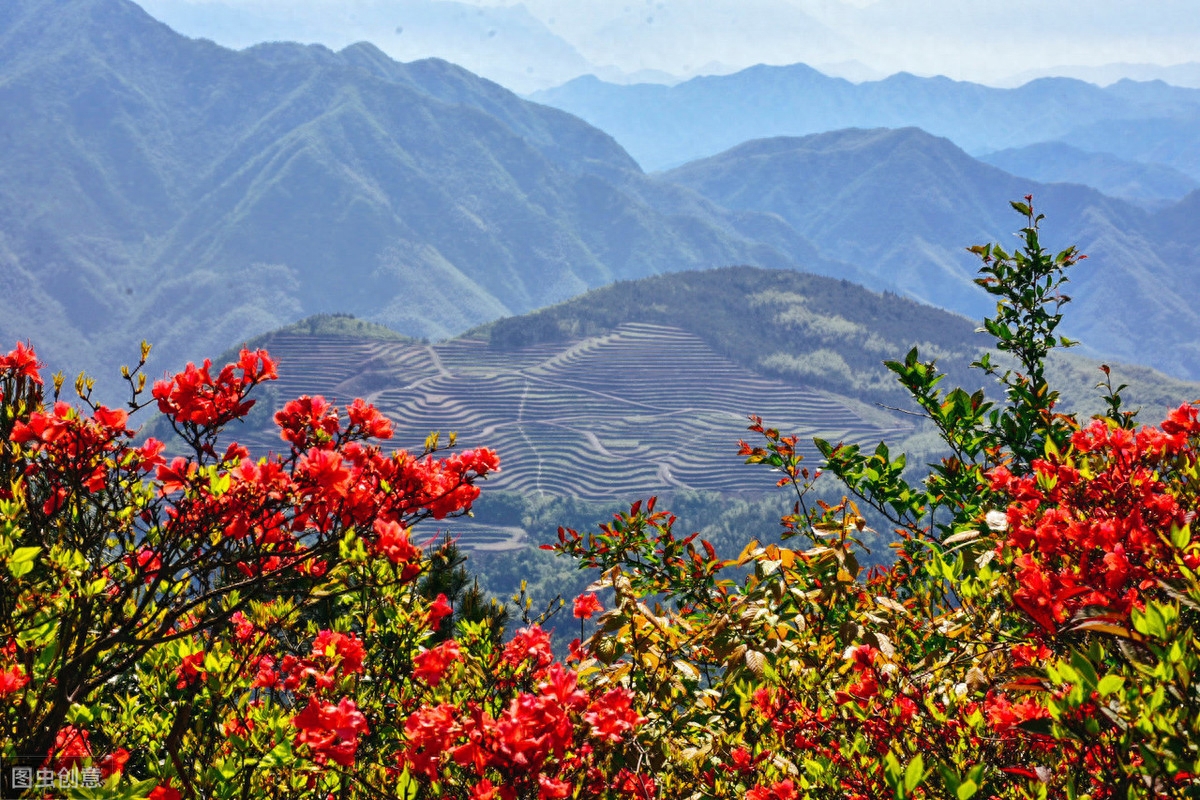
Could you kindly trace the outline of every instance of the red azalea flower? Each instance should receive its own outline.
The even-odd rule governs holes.
[[[577,597],[574,602],[574,608],[573,612],[575,617],[581,619],[589,619],[595,614],[603,612],[604,608],[594,593],[588,593]]]
[[[422,652],[413,659],[414,667],[414,676],[422,680],[431,686],[436,686],[440,681],[451,664],[461,659],[461,653],[458,643],[452,639]]]

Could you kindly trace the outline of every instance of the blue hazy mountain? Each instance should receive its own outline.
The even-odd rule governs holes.
[[[371,45],[354,45],[336,53],[319,46],[274,43],[236,52],[178,35],[127,0],[5,0],[0,13],[0,280],[8,300],[0,312],[0,340],[31,337],[51,361],[73,370],[129,359],[144,336],[160,347],[159,369],[221,351],[230,343],[317,312],[350,312],[415,336],[445,336],[501,316],[532,310],[607,283],[669,271],[744,263],[854,276],[853,268],[831,263],[776,216],[726,211],[689,190],[649,180],[612,137],[563,112],[536,105],[445,61],[394,62]]]
[[[1178,200],[1200,187],[1200,182],[1165,164],[1146,163],[1124,159],[1108,153],[1082,150],[1062,142],[1043,142],[1019,148],[1012,148],[982,155],[980,160],[1019,176],[1031,178],[1044,183],[1065,182],[1090,186],[1110,196],[1131,200],[1152,207]]]
[[[961,250],[970,243],[1008,239],[1015,222],[1006,201],[1031,192],[1049,216],[1048,241],[1079,244],[1094,257],[1077,271],[1073,329],[1097,350],[1185,375],[1197,374],[1200,291],[1189,278],[1197,261],[1194,195],[1154,213],[1079,186],[1037,183],[978,162],[948,141],[915,130],[851,131],[800,140],[756,141],[664,176],[648,177],[612,136],[565,112],[530,102],[443,60],[397,63],[370,44],[340,50],[278,42],[236,52],[178,35],[127,0],[6,0],[0,11],[0,208],[0,339],[31,338],[48,361],[69,371],[129,360],[143,337],[159,346],[153,370],[171,368],[315,313],[348,312],[415,337],[443,338],[498,318],[529,312],[615,281],[735,264],[811,271],[913,296],[977,318],[988,309],[986,297],[970,283],[976,265]],[[1125,96],[1137,87],[1119,85],[1060,101],[1063,130],[1085,130],[1092,102],[1106,113],[1136,105]],[[1150,101],[1160,117],[1192,96],[1158,84]],[[876,86],[958,87],[901,76]],[[1034,122],[1004,119],[1000,127],[1035,129]],[[828,82],[816,73],[791,70],[805,80]],[[1043,87],[1078,88],[1086,84],[1038,82]]]
[[[1016,246],[1011,233],[1020,221],[1006,201],[1032,193],[1038,208],[1048,215],[1042,238],[1047,247],[1076,244],[1091,257],[1074,269],[1067,293],[1073,297],[1066,330],[1096,351],[1194,378],[1200,376],[1200,288],[1191,278],[1200,262],[1195,220],[1200,219],[1200,191],[1155,213],[1076,184],[1044,183],[1012,175],[970,157],[950,141],[910,128],[839,131],[800,138],[782,137],[753,141],[662,174],[662,179],[692,188],[729,209],[774,213],[833,254],[872,273],[868,286],[879,280],[901,285],[909,296],[977,318],[994,310],[987,296],[972,283],[978,263],[963,247],[995,241],[1009,248]]]
[[[1016,88],[1002,89],[940,77],[924,78],[905,73],[858,84],[825,75],[803,64],[784,66],[754,66],[731,75],[699,77],[674,86],[609,84],[589,75],[531,95],[531,99],[571,112],[613,135],[646,170],[659,170],[718,153],[747,140],[784,135],[795,136],[853,127],[917,127],[948,138],[970,153],[986,152],[1060,139],[1089,150],[1099,150],[1135,160],[1154,148],[1147,143],[1102,135],[1117,122],[1135,131],[1144,119],[1158,120],[1162,138],[1179,134],[1194,144],[1196,115],[1200,110],[1200,89],[1184,89],[1159,82],[1139,83],[1124,81],[1106,88],[1070,78],[1042,78]],[[1164,162],[1200,180],[1200,174],[1180,162]]]

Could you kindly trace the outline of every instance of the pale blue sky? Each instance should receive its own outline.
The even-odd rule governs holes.
[[[1101,72],[1065,69],[1121,63],[1170,65],[1200,61],[1200,0],[779,0],[482,0],[138,0],[149,12],[184,33],[239,47],[267,39],[296,39],[339,47],[365,38],[401,61],[433,55],[449,59],[522,92],[553,85],[587,71],[622,80],[733,70],[757,63],[808,63],[855,80],[904,71],[1000,84],[1050,71],[1089,77],[1102,82],[1130,73],[1137,77],[1156,77],[1155,70],[1128,68]],[[1173,71],[1177,83],[1200,83],[1199,68]]]

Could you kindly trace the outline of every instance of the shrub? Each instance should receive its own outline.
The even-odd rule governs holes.
[[[640,502],[595,534],[561,529],[556,549],[603,573],[592,590],[611,589],[613,609],[599,618],[582,669],[590,685],[633,687],[646,720],[637,738],[662,796],[907,798],[1184,797],[1200,794],[1200,694],[1193,679],[1200,664],[1195,628],[1200,600],[1200,549],[1190,535],[1200,487],[1200,426],[1194,406],[1182,405],[1158,428],[1137,428],[1104,374],[1110,415],[1086,422],[1058,413],[1042,367],[1049,350],[1071,343],[1057,333],[1067,269],[1081,257],[1071,248],[1053,257],[1040,247],[1037,217],[1028,199],[1013,206],[1026,220],[1021,251],[1011,254],[995,245],[973,249],[983,261],[979,283],[997,298],[997,315],[984,322],[1009,368],[983,357],[975,366],[998,378],[1006,397],[999,405],[959,389],[942,391],[936,366],[913,353],[888,365],[941,434],[947,452],[920,486],[905,481],[905,456],[819,441],[826,471],[842,481],[852,496],[837,506],[806,503],[814,479],[790,438],[752,418],[759,445],[742,444],[747,461],[773,467],[796,492],[795,512],[784,519],[785,535],[806,541],[804,550],[751,542],[736,561],[720,561],[709,544],[673,534],[670,514]],[[862,576],[858,559],[863,503],[886,517],[898,533],[895,564]],[[723,577],[733,565],[753,570],[744,584]]]
[[[284,452],[258,459],[222,439],[224,428],[250,411],[252,388],[275,375],[267,353],[246,351],[214,376],[208,362],[156,384],[145,400],[144,360],[128,371],[132,414],[156,405],[189,453],[169,461],[154,438],[135,444],[127,412],[91,403],[89,382],[78,382],[79,407],[47,397],[36,356],[23,344],[0,359],[0,609],[0,745],[6,766],[27,769],[30,797],[78,780],[77,797],[222,798],[280,797],[527,798],[605,797],[888,798],[1074,798],[1187,797],[1200,795],[1199,547],[1190,533],[1200,490],[1200,422],[1193,405],[1179,406],[1160,427],[1138,427],[1104,372],[1108,415],[1085,422],[1060,413],[1042,367],[1050,350],[1070,343],[1058,334],[1067,269],[1080,258],[1071,248],[1051,257],[1039,244],[1038,217],[1026,197],[1021,251],[981,246],[981,285],[997,298],[997,314],[983,325],[1001,352],[974,365],[999,380],[1005,399],[939,387],[943,377],[915,351],[888,366],[939,432],[947,452],[920,485],[905,479],[905,456],[818,440],[824,464],[810,473],[790,437],[751,418],[759,442],[740,446],[748,462],[770,466],[797,497],[783,534],[804,548],[749,543],[737,559],[721,560],[708,542],[674,533],[675,519],[650,498],[590,534],[562,528],[554,549],[601,576],[572,606],[582,630],[565,662],[556,661],[539,617],[504,640],[501,615],[470,592],[456,552],[413,541],[415,523],[467,511],[497,460],[487,449],[439,455],[435,436],[420,455],[383,452],[389,422],[363,401],[338,410],[319,397],[299,397],[276,414]],[[896,529],[894,564],[862,574],[860,556],[868,506]],[[836,506],[808,499],[821,471],[840,479],[850,494]]]

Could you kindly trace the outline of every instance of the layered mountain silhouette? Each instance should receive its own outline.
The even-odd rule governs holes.
[[[979,262],[964,250],[965,245],[998,242],[1009,250],[1018,246],[1011,234],[1024,221],[1008,208],[1008,200],[1032,193],[1037,207],[1048,215],[1041,240],[1049,250],[1074,244],[1091,257],[1073,269],[1068,293],[1074,298],[1064,328],[1097,352],[1152,365],[1179,375],[1200,377],[1199,313],[1200,291],[1189,277],[1198,263],[1195,228],[1198,193],[1155,214],[1074,183],[1043,184],[1009,174],[971,158],[950,141],[912,128],[839,131],[799,138],[785,137],[753,141],[663,174],[662,178],[695,189],[728,208],[771,212],[839,257],[860,265],[878,280],[899,283],[909,295],[977,319],[995,310],[990,298],[972,284]]]
[[[1122,81],[1105,88],[1070,78],[1042,78],[1008,90],[941,77],[923,78],[905,73],[858,84],[825,75],[802,63],[788,66],[755,66],[731,75],[699,77],[674,86],[610,84],[588,75],[529,96],[535,100],[571,112],[613,135],[646,170],[659,170],[715,154],[747,140],[785,135],[796,136],[849,127],[917,127],[950,139],[968,152],[979,153],[1056,140],[1134,160],[1163,162],[1199,180],[1196,115],[1200,110],[1200,89],[1178,88],[1159,82]]]
[[[1104,152],[1085,151],[1062,142],[1044,142],[1020,148],[1012,148],[983,155],[979,159],[1013,174],[1045,182],[1068,182],[1091,186],[1108,195],[1134,201],[1152,207],[1178,200],[1200,187],[1200,183],[1179,171],[1163,164],[1141,162],[1123,159]]]
[[[0,338],[32,337],[51,362],[72,370],[129,359],[143,336],[160,347],[159,369],[220,351],[230,343],[316,312],[351,312],[415,336],[441,337],[497,317],[537,308],[611,281],[661,272],[741,263],[853,272],[826,260],[775,216],[728,212],[687,190],[650,181],[609,136],[566,113],[528,102],[445,61],[398,64],[368,44],[334,53],[319,46],[272,44],[237,52],[177,35],[126,0],[7,0],[0,9],[0,119],[0,281],[10,290],[0,321]]]

